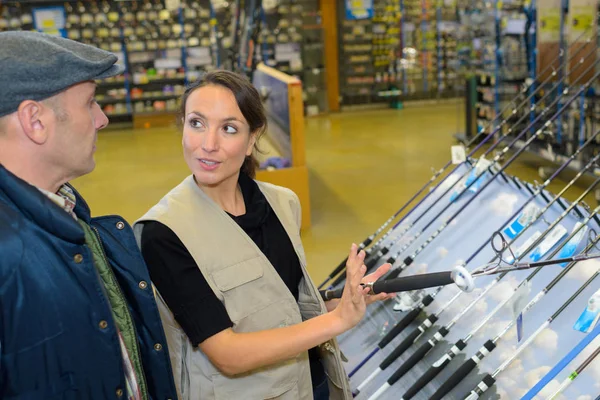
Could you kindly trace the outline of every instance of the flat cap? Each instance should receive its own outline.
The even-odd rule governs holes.
[[[116,64],[118,59],[114,54],[91,46],[68,39],[36,32],[22,31],[0,32],[0,117],[7,115],[16,111],[23,100],[42,100],[53,96],[67,89],[71,86],[81,82],[114,76],[123,73],[124,67]]]

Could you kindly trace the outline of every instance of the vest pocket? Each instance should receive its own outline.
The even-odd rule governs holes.
[[[229,266],[217,271],[212,274],[212,277],[218,289],[225,292],[252,281],[261,278],[264,274],[262,266],[258,257]]]
[[[260,371],[244,377],[230,378],[221,375],[215,376],[213,381],[214,387],[215,400],[231,400],[236,399],[259,400],[296,400],[300,399],[297,374],[284,371],[290,368],[295,368],[295,362],[287,365]]]

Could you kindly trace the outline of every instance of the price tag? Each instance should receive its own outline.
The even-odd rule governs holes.
[[[452,146],[451,149],[452,163],[454,164],[458,164],[462,163],[466,161],[466,152],[464,146],[460,145],[456,145],[458,146]]]
[[[531,253],[530,258],[534,262],[539,260],[546,255],[547,252],[549,251],[567,235],[568,233],[567,229],[562,225],[558,225],[551,231],[537,248]]]
[[[585,333],[589,333],[596,325],[600,317],[600,290],[597,290],[588,301],[586,308],[582,313],[574,325],[574,329]]]
[[[492,161],[488,160],[483,156],[481,156],[481,157],[478,161],[475,167],[476,175],[478,176],[488,169],[492,163]]]
[[[510,302],[510,308],[512,312],[513,318],[516,322],[517,328],[517,342],[521,341],[523,337],[523,311],[527,305],[530,292],[530,283],[528,282],[519,287],[515,292]]]

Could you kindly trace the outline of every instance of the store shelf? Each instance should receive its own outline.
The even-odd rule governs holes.
[[[141,101],[149,101],[147,100],[154,101],[159,101],[164,100],[177,99],[181,97],[183,95],[179,94],[172,94],[174,95],[153,96],[132,97],[131,100],[132,102]]]
[[[146,86],[150,85],[165,84],[181,82],[185,81],[185,77],[177,77],[175,78],[166,78],[152,79],[147,82],[141,83],[131,83],[132,87]]]
[[[107,104],[120,103],[124,103],[128,100],[127,99],[126,97],[118,98],[112,98],[106,97],[108,98],[98,99],[96,100],[98,104],[103,105]]]

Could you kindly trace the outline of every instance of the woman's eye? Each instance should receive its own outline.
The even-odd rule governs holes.
[[[225,132],[230,134],[237,133],[237,129],[234,127],[230,125],[228,125],[224,127]]]
[[[191,127],[196,128],[202,128],[204,126],[201,121],[196,119],[191,119],[189,123]]]

